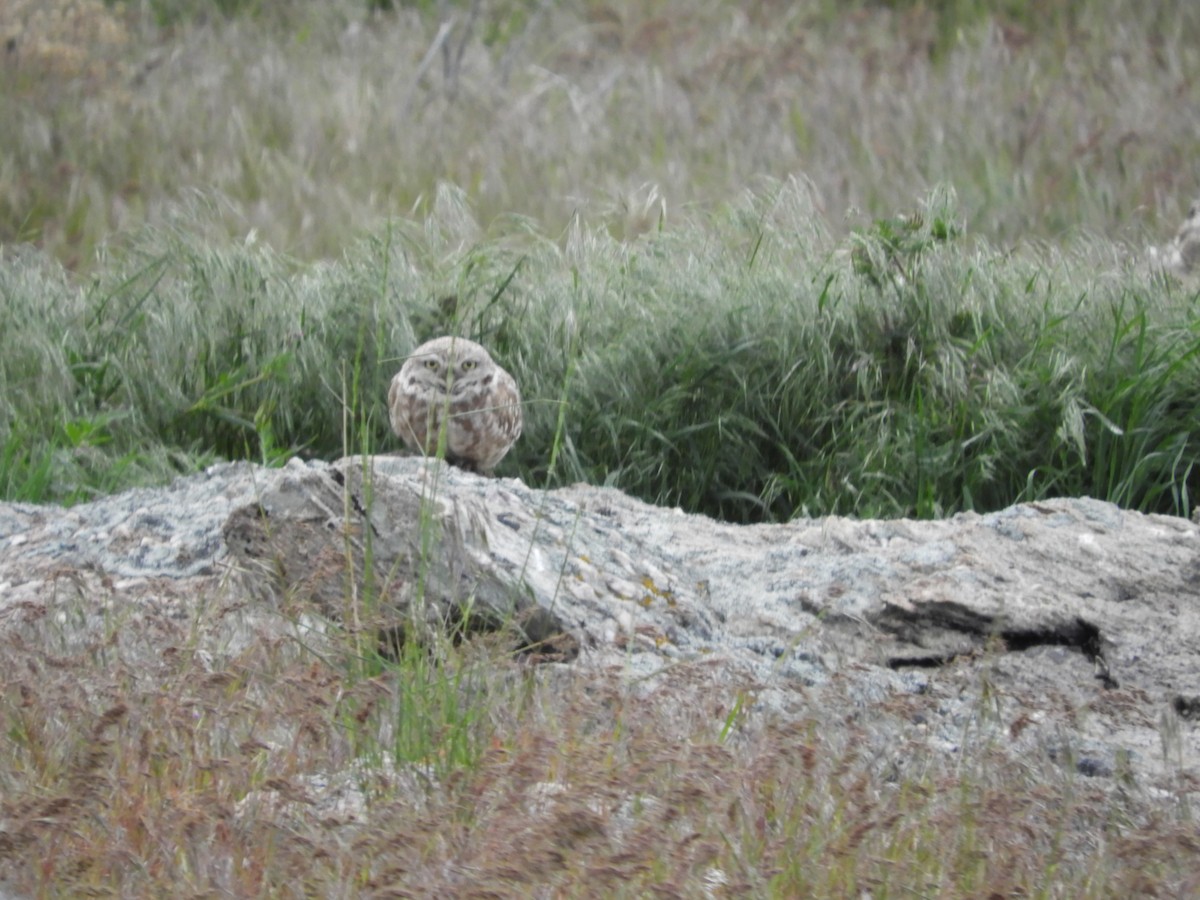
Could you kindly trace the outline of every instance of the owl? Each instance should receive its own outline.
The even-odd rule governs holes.
[[[1186,274],[1195,271],[1200,263],[1200,199],[1191,204],[1184,222],[1180,227],[1175,238],[1173,248],[1174,252],[1171,261],[1176,269]]]
[[[429,457],[438,453],[440,432],[445,431],[445,460],[461,468],[489,475],[521,434],[523,420],[520,393],[512,376],[494,362],[485,347],[464,338],[447,336],[430,340],[413,351],[391,382],[388,399],[391,427],[407,446]]]

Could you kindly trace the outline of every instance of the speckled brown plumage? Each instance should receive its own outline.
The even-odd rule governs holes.
[[[493,361],[485,347],[464,338],[445,336],[428,341],[413,351],[391,383],[388,400],[392,428],[407,446],[426,456],[438,455],[440,434],[445,425],[444,453],[446,460],[456,466],[489,475],[521,434],[523,420],[519,390],[512,376]]]

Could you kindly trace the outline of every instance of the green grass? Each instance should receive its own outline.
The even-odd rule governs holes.
[[[497,237],[481,236],[463,196],[446,188],[425,220],[396,220],[350,247],[339,262],[305,266],[258,245],[224,244],[178,229],[141,231],[111,251],[105,268],[79,281],[35,253],[8,253],[0,276],[3,324],[14,348],[0,363],[0,482],[7,498],[71,501],[204,464],[215,456],[277,463],[294,454],[336,459],[348,449],[397,447],[382,407],[389,380],[411,348],[433,335],[454,331],[482,341],[519,380],[526,404],[526,432],[501,469],[534,484],[605,483],[646,499],[736,521],[785,520],[796,515],[935,516],[1057,495],[1091,495],[1139,509],[1189,514],[1195,489],[1200,351],[1195,291],[1124,262],[1121,248],[1094,238],[1009,252],[964,232],[953,194],[937,191],[908,216],[875,222],[840,240],[824,229],[804,186],[788,181],[697,221],[627,242],[582,224],[555,240],[525,224]]]
[[[1200,74],[1200,16],[1171,3],[1005,4],[756,4],[653,5],[398,4],[391,11],[365,4],[150,3],[127,8],[75,0],[57,18],[24,1],[11,9],[10,87],[0,101],[0,225],[5,352],[0,367],[0,497],[72,502],[230,457],[275,464],[298,452],[328,458],[352,448],[393,446],[380,405],[390,375],[418,340],[453,330],[481,340],[518,376],[528,401],[528,430],[504,469],[541,485],[585,479],[733,521],[783,520],[799,514],[942,515],[1056,494],[1092,494],[1140,509],[1190,513],[1195,422],[1194,291],[1126,266],[1126,245],[1168,233],[1195,190],[1195,142],[1177,98]],[[14,241],[30,241],[65,263],[68,273]],[[346,410],[358,411],[345,445]]]

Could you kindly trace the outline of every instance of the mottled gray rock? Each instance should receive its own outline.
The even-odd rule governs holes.
[[[176,639],[183,622],[196,620],[198,598],[225,597],[226,604],[200,650],[216,666],[264,630],[328,623],[407,634],[469,618],[486,628],[511,627],[515,645],[579,667],[616,665],[648,684],[664,665],[699,659],[726,672],[729,684],[753,686],[752,714],[792,717],[819,701],[832,680],[873,725],[877,752],[920,734],[934,750],[955,754],[983,739],[1005,752],[1061,762],[1085,776],[1172,785],[1200,775],[1200,541],[1197,525],[1179,518],[1141,515],[1088,499],[1030,503],[987,515],[964,514],[942,521],[860,521],[833,517],[771,526],[733,526],[637,502],[615,490],[583,486],[542,492],[512,480],[487,480],[432,461],[395,457],[355,458],[328,464],[293,462],[279,470],[224,464],[161,489],[132,491],[69,509],[0,504],[0,631],[18,627],[28,609],[77,609],[53,630],[58,652],[109,626],[117,610],[148,646]]]

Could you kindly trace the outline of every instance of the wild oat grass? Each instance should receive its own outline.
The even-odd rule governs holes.
[[[820,207],[838,230],[909,208],[938,183],[954,185],[969,229],[1005,246],[1026,235],[1057,238],[1081,228],[1122,238],[1171,230],[1200,184],[1191,118],[1200,71],[1200,8],[1170,0],[986,4],[705,2],[699,3],[405,3],[381,12],[362,0],[310,3],[23,3],[14,1],[5,27],[7,88],[0,96],[0,241],[34,241],[80,270],[95,266],[93,250],[115,232],[164,222],[194,190],[226,198],[214,231],[236,239],[254,231],[271,247],[304,259],[338,258],[353,236],[388,218],[426,215],[439,181],[462,185],[486,228],[510,213],[527,216],[555,235],[579,212],[626,237],[686,218],[690,209],[732,201],[754,178],[805,174],[815,185]]]
[[[907,216],[880,221],[839,240],[824,226],[808,186],[795,180],[752,193],[704,221],[625,241],[581,223],[555,241],[521,221],[497,238],[482,233],[462,192],[443,187],[425,220],[396,220],[351,247],[340,262],[301,266],[256,243],[218,243],[182,227],[144,231],[112,250],[104,268],[80,285],[36,253],[7,251],[0,281],[12,349],[1,362],[4,464],[0,480],[9,497],[70,500],[221,457],[276,462],[298,453],[326,458],[395,448],[382,407],[389,380],[408,351],[432,335],[454,331],[482,341],[519,380],[526,403],[526,431],[501,469],[536,484],[607,482],[645,499],[737,521],[785,520],[798,514],[940,515],[1056,495],[1093,495],[1135,508],[1188,514],[1194,487],[1200,365],[1195,292],[1138,266],[1121,246],[1096,238],[1002,250],[965,232],[953,194],[937,191]]]

